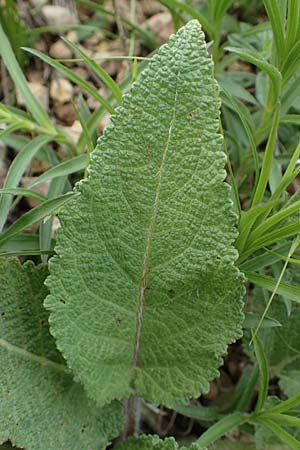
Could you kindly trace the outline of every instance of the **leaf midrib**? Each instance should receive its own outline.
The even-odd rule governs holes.
[[[172,115],[168,131],[168,136],[161,163],[158,173],[158,179],[154,204],[146,237],[142,276],[140,284],[140,291],[136,321],[136,333],[134,345],[134,351],[132,363],[132,368],[135,369],[138,367],[138,362],[140,350],[142,327],[143,318],[146,283],[146,278],[149,273],[148,266],[152,243],[154,229],[155,227],[160,200],[162,181],[166,158],[168,153],[170,143],[173,129],[176,117],[176,109],[178,93],[178,78],[180,74],[179,71],[176,75],[176,81],[174,97],[174,103]]]

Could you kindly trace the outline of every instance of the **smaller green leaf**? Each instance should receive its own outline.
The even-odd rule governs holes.
[[[121,16],[120,18],[121,22],[122,22],[133,30],[138,32],[144,40],[148,47],[152,50],[157,48],[159,44],[153,34],[147,30],[139,26],[135,23]],[[93,11],[97,11],[102,14],[115,17],[115,12],[111,10],[107,9],[100,5],[92,1],[88,0],[74,0],[79,4],[91,9]]]
[[[281,75],[279,71],[276,67],[269,63],[261,57],[258,53],[248,49],[243,48],[231,47],[226,47],[225,50],[233,53],[245,60],[256,66],[264,72],[270,77],[273,86],[274,92],[274,104],[279,97],[281,87]]]
[[[263,288],[269,290],[267,291],[273,292],[277,284],[277,280],[270,277],[252,272],[243,272],[248,280]],[[277,292],[279,294],[285,296],[294,301],[300,304],[300,287],[293,286],[283,282],[281,282],[278,287]]]
[[[29,53],[39,58],[43,61],[49,65],[54,68],[64,76],[77,85],[84,91],[91,95],[93,98],[106,108],[106,110],[112,114],[114,113],[114,109],[106,99],[101,95],[99,93],[92,85],[85,81],[79,76],[73,72],[73,71],[54,59],[53,59],[39,51],[34,49],[27,48],[26,46],[22,48]]]
[[[36,266],[30,261],[22,267],[17,259],[0,259],[0,282],[1,286],[0,299],[0,361],[1,365],[0,380],[1,387],[0,394],[0,444],[9,440],[18,448],[26,448],[26,450],[55,450],[70,449],[75,450],[104,449],[119,432],[123,421],[120,405],[116,403],[100,408],[91,400],[87,398],[83,388],[79,383],[75,383],[55,345],[55,341],[49,332],[48,315],[43,307],[43,301],[48,293],[44,283],[47,273],[47,265]]]
[[[263,425],[267,428],[280,439],[283,443],[288,445],[292,450],[300,450],[300,442],[276,423],[274,421],[264,417],[260,417],[256,419],[257,422],[262,424]]]
[[[248,417],[239,412],[236,412],[231,415],[227,416],[223,418],[218,422],[209,428],[205,433],[201,435],[197,442],[200,445],[208,445],[214,442],[224,436],[228,432],[238,427],[248,421]]]
[[[206,421],[212,421],[220,419],[222,417],[222,413],[221,415],[216,408],[212,407],[206,407],[201,405],[197,406],[183,405],[175,405],[173,408],[179,413],[185,416],[201,421],[205,422]]]
[[[42,202],[48,199],[47,198],[47,197],[35,191],[29,189],[21,188],[2,188],[4,189],[0,189],[0,194],[12,195],[28,197]]]
[[[281,59],[284,57],[285,51],[285,43],[283,27],[279,9],[277,3],[272,0],[264,0],[264,5],[266,9],[272,28],[274,40],[277,52],[278,58]]]
[[[281,72],[283,77],[283,85],[286,85],[291,78],[296,74],[299,68],[300,52],[300,43],[298,40],[293,46],[284,60],[282,64]]]
[[[280,204],[279,200],[273,202],[269,202],[265,204],[261,204],[253,206],[247,211],[242,213],[239,225],[239,235],[235,243],[240,255],[239,260],[243,260],[243,251],[247,243],[248,237],[251,232],[254,225],[258,218],[263,215],[267,215],[272,208]]]
[[[90,69],[92,69],[94,72],[103,82],[113,94],[120,105],[122,101],[122,93],[118,85],[105,70],[77,46],[72,42],[62,36],[62,40],[75,52],[77,52],[86,63]]]
[[[261,172],[259,178],[258,183],[255,189],[255,192],[253,198],[252,204],[253,206],[257,204],[261,203],[264,197],[266,189],[269,179],[272,165],[273,157],[277,136],[279,120],[279,107],[276,107],[274,113],[270,132],[266,147],[264,154]]]
[[[52,134],[56,134],[56,130],[44,109],[32,93],[29,88],[27,82],[23,73],[19,65],[12,49],[10,43],[5,34],[0,23],[0,54],[6,67],[10,74],[16,86],[20,91],[25,102],[27,108],[38,123],[44,127]]]
[[[257,335],[253,337],[256,357],[258,363],[259,371],[260,386],[258,398],[255,410],[257,412],[263,409],[265,403],[267,398],[268,392],[269,380],[269,376],[268,363],[264,351],[263,346],[258,336]]]
[[[290,250],[290,242],[272,250],[265,249],[266,251],[260,255],[247,260],[248,261],[242,262],[239,266],[242,271],[252,272],[253,271],[257,271],[266,267],[268,267],[274,264],[283,258],[285,260]]]
[[[278,414],[286,412],[295,408],[299,408],[300,406],[300,394],[298,391],[297,393],[288,399],[279,403],[276,405],[268,409],[268,413]]]
[[[87,155],[83,154],[62,162],[51,168],[35,179],[33,183],[31,183],[29,187],[31,188],[43,182],[54,179],[58,177],[62,177],[67,176],[73,173],[81,171],[85,169],[87,164]]]
[[[290,49],[297,40],[298,39],[298,35],[300,19],[300,4],[299,0],[289,0],[288,5],[287,29],[286,32],[286,46],[288,50]]]
[[[197,10],[185,2],[184,3],[177,0],[159,0],[159,2],[163,4],[165,6],[173,8],[173,7],[177,8],[181,11],[188,14],[193,18],[199,21],[199,22],[210,37],[211,38],[215,35],[215,31],[212,25],[203,14],[202,14]]]
[[[32,209],[26,213],[17,220],[5,231],[0,235],[0,246],[3,246],[3,244],[33,224],[39,221],[45,217],[51,214],[59,208],[75,195],[77,195],[71,192],[52,199],[46,201],[37,207]]]
[[[300,221],[292,221],[289,224],[280,228],[270,232],[266,235],[259,238],[246,248],[241,256],[245,258],[253,253],[258,250],[273,244],[279,244],[281,241],[299,234],[300,232]]]
[[[34,139],[28,143],[16,157],[10,166],[7,175],[3,188],[15,188],[17,187],[24,172],[26,168],[29,164],[31,160],[42,147],[51,141],[51,137],[47,136],[39,136]],[[7,215],[8,214],[12,199],[12,196],[0,196],[0,231],[1,231],[6,221]]]
[[[243,326],[244,329],[251,329],[255,328],[258,324],[260,320],[260,316],[251,312],[247,312],[249,313],[245,313],[245,320]],[[281,325],[279,321],[270,317],[266,316],[263,321],[261,325],[261,328],[273,328],[280,327]]]
[[[271,228],[277,226],[282,221],[293,215],[298,212],[299,212],[300,208],[300,201],[298,201],[289,206],[285,206],[279,211],[256,227],[250,235],[248,241],[248,245],[251,245],[252,242],[258,239],[262,236],[265,236],[270,229]]]
[[[284,426],[299,427],[300,427],[300,418],[289,415],[288,414],[270,413],[267,410],[264,414],[263,412],[263,417],[273,421],[280,425]]]

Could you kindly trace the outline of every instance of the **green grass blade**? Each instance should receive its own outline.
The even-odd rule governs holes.
[[[274,207],[280,204],[279,200],[276,201],[272,201],[265,204],[261,204],[254,206],[253,205],[249,211],[243,212],[239,225],[239,235],[235,244],[241,256],[245,247],[249,236],[255,223],[259,217],[269,212]]]
[[[138,26],[138,25],[123,17],[119,19],[130,28],[133,30],[138,32],[143,38],[148,47],[153,50],[159,46],[158,42],[155,38],[152,33]],[[105,15],[114,17],[115,13],[112,11],[107,9],[92,1],[88,0],[74,0],[80,5],[82,5],[92,10],[97,11]]]
[[[185,416],[192,418],[201,422],[202,421],[206,422],[207,421],[212,421],[219,420],[222,416],[218,410],[214,407],[205,407],[201,405],[197,406],[183,405],[175,405],[173,408],[179,413]]]
[[[276,414],[268,412],[264,413],[263,417],[271,420],[279,424],[280,425],[285,426],[300,427],[300,418],[292,416],[285,414]]]
[[[262,410],[265,404],[268,395],[269,377],[268,363],[265,354],[262,344],[258,336],[257,335],[252,338],[254,343],[255,353],[259,369],[259,373],[260,387],[256,406],[255,411],[258,412]]]
[[[300,41],[297,41],[290,50],[286,57],[285,58],[282,63],[281,70],[281,71],[283,78],[283,86],[285,86],[289,81],[297,72],[299,68],[300,54]]]
[[[267,185],[269,178],[273,159],[273,155],[275,147],[277,136],[278,127],[279,121],[279,107],[277,107],[274,113],[271,130],[264,155],[262,166],[262,168],[256,189],[254,195],[252,205],[256,205],[262,201],[264,196]]]
[[[273,88],[274,92],[274,104],[279,97],[281,90],[281,75],[278,69],[273,65],[269,63],[265,60],[256,52],[252,51],[248,49],[243,49],[235,47],[225,47],[225,50],[235,54],[259,68],[269,76],[272,83]]]
[[[300,211],[300,200],[291,205],[282,209],[271,217],[256,227],[249,237],[249,242],[252,242],[265,235],[269,229],[273,227],[278,225],[281,221],[296,213]]]
[[[284,245],[273,251],[266,249],[266,252],[258,256],[244,262],[239,265],[240,269],[243,271],[257,271],[266,267],[268,267],[274,264],[280,260],[285,260],[290,250],[290,243]]]
[[[54,250],[52,249],[45,250],[41,250],[31,249],[33,250],[13,251],[8,251],[4,252],[0,251],[0,257],[4,257],[23,256],[39,256],[46,255],[50,256],[54,255]]]
[[[250,146],[252,153],[255,171],[255,187],[257,183],[259,175],[259,165],[258,156],[256,148],[255,137],[250,123],[246,114],[246,110],[243,105],[238,102],[223,85],[221,88],[221,94],[222,102],[228,107],[235,113],[237,114],[243,126],[249,141]]]
[[[76,74],[73,71],[62,64],[39,51],[31,48],[23,47],[23,51],[24,50],[33,55],[37,57],[52,67],[75,84],[79,86],[81,89],[89,94],[97,101],[106,108],[109,113],[114,114],[114,109],[108,101],[102,96],[99,93],[92,85],[85,81]]]
[[[118,85],[104,69],[72,42],[67,39],[62,37],[62,39],[73,51],[78,53],[85,62],[103,82],[105,84],[115,97],[119,105],[122,103],[122,93]]]
[[[283,124],[291,124],[300,125],[300,115],[296,114],[287,114],[280,117],[280,123]]]
[[[159,0],[160,3],[169,8],[176,8],[178,9],[182,12],[189,14],[192,18],[197,19],[207,33],[212,40],[214,36],[215,35],[215,31],[213,27],[209,22],[206,17],[194,8],[191,6],[186,3],[188,2],[180,2],[176,0]]]
[[[58,177],[67,176],[73,173],[85,170],[87,162],[87,155],[83,154],[70,159],[59,164],[53,167],[35,179],[35,180],[29,187],[31,188],[45,181],[51,180]]]
[[[214,442],[222,437],[228,432],[238,427],[247,422],[248,417],[240,413],[241,412],[236,412],[231,415],[227,416],[212,426],[197,440],[197,444],[204,446],[208,445]]]
[[[20,123],[13,123],[7,126],[3,129],[0,132],[0,139],[2,139],[6,136],[21,128],[20,125]]]
[[[270,21],[273,33],[274,41],[277,52],[278,58],[280,61],[284,57],[285,53],[285,44],[284,31],[280,13],[278,6],[276,1],[272,0],[264,0],[263,2]]]
[[[4,189],[0,189],[0,194],[6,194],[20,196],[28,197],[42,202],[48,199],[47,198],[47,197],[35,191],[29,189],[21,188],[2,188]]]
[[[233,0],[218,0],[216,3],[215,14],[214,14],[216,22],[220,24],[226,12],[233,2]]]
[[[246,271],[244,274],[248,280],[254,283],[258,286],[263,288],[271,292],[275,290],[278,280],[272,278],[267,276],[251,272]],[[300,287],[293,286],[283,282],[281,282],[277,289],[277,293],[281,295],[285,296],[298,303],[300,303]]]
[[[300,393],[297,393],[288,399],[269,409],[268,408],[268,413],[283,413],[298,407],[300,406]]]
[[[300,4],[299,0],[288,0],[288,14],[287,21],[286,42],[286,46],[289,51],[291,47],[292,47],[297,40],[300,24]]]
[[[56,134],[56,130],[44,109],[34,96],[30,90],[27,83],[26,79],[19,65],[9,42],[0,23],[0,54],[7,69],[16,86],[21,93],[27,108],[38,123],[46,129],[52,134]]]
[[[50,247],[51,241],[51,236],[53,220],[53,216],[49,216],[46,221],[41,221],[39,228],[39,234],[40,250],[46,250]],[[52,180],[49,187],[48,194],[48,199],[54,199],[64,192],[63,191],[66,181],[65,177],[59,177]],[[47,255],[42,255],[42,263],[46,263],[48,258]]]
[[[23,149],[16,157],[9,168],[7,176],[4,184],[4,188],[13,188],[17,187],[24,172],[31,160],[39,150],[52,139],[48,136],[39,136],[28,143]],[[6,221],[12,199],[12,196],[6,195],[0,197],[0,230],[1,232]]]
[[[8,241],[13,237],[20,233],[30,226],[41,220],[45,217],[51,214],[57,210],[75,194],[71,192],[52,199],[46,201],[40,205],[26,213],[17,220],[4,232],[0,236],[0,246],[1,246]]]
[[[262,424],[278,437],[282,442],[286,444],[293,450],[300,450],[300,442],[291,435],[276,423],[273,421],[267,418],[261,417],[258,418],[254,420]]]
[[[254,241],[249,241],[245,250],[246,255],[249,251],[252,253],[257,250],[264,247],[271,245],[280,241],[296,235],[300,232],[300,221],[295,221],[285,226],[270,232],[266,236],[262,236]]]

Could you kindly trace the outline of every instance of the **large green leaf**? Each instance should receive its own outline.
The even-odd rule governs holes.
[[[43,307],[43,300],[48,293],[44,283],[47,272],[46,266],[35,267],[32,263],[27,263],[22,267],[16,259],[0,259],[0,361],[1,365],[0,378],[0,443],[10,440],[14,445],[30,450],[68,450],[100,450],[106,448],[107,443],[117,434],[122,426],[122,415],[118,404],[110,405],[100,409],[92,401],[87,399],[83,389],[79,384],[73,382],[71,374],[67,372],[62,357],[57,351],[52,337],[49,332],[46,312]]]
[[[179,448],[174,438],[167,438],[163,440],[158,437],[159,436],[153,435],[142,435],[138,437],[131,437],[124,442],[117,445],[115,450],[178,450]],[[208,450],[202,447],[197,444],[193,444],[188,448],[191,450]],[[180,450],[187,450],[186,447],[181,447]]]
[[[197,21],[192,21],[165,44],[155,56],[112,119],[114,125],[106,129],[98,148],[94,151],[88,178],[77,186],[78,197],[66,206],[61,217],[62,228],[58,234],[57,255],[51,260],[49,285],[52,294],[46,301],[46,306],[51,312],[50,320],[53,334],[70,367],[84,384],[89,394],[101,404],[135,394],[155,403],[175,404],[208,390],[208,381],[216,377],[228,344],[241,335],[243,278],[234,264],[237,255],[232,243],[236,235],[235,224],[236,218],[232,211],[229,188],[224,182],[225,155],[221,150],[221,137],[219,133],[219,105],[218,88],[212,76],[212,63],[208,57],[203,34]]]

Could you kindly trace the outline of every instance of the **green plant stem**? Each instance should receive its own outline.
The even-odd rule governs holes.
[[[197,441],[198,444],[202,446],[207,446],[212,443],[219,439],[223,436],[228,432],[240,426],[248,421],[249,416],[245,414],[239,412],[235,412],[235,413],[226,417],[222,419],[207,430]]]

